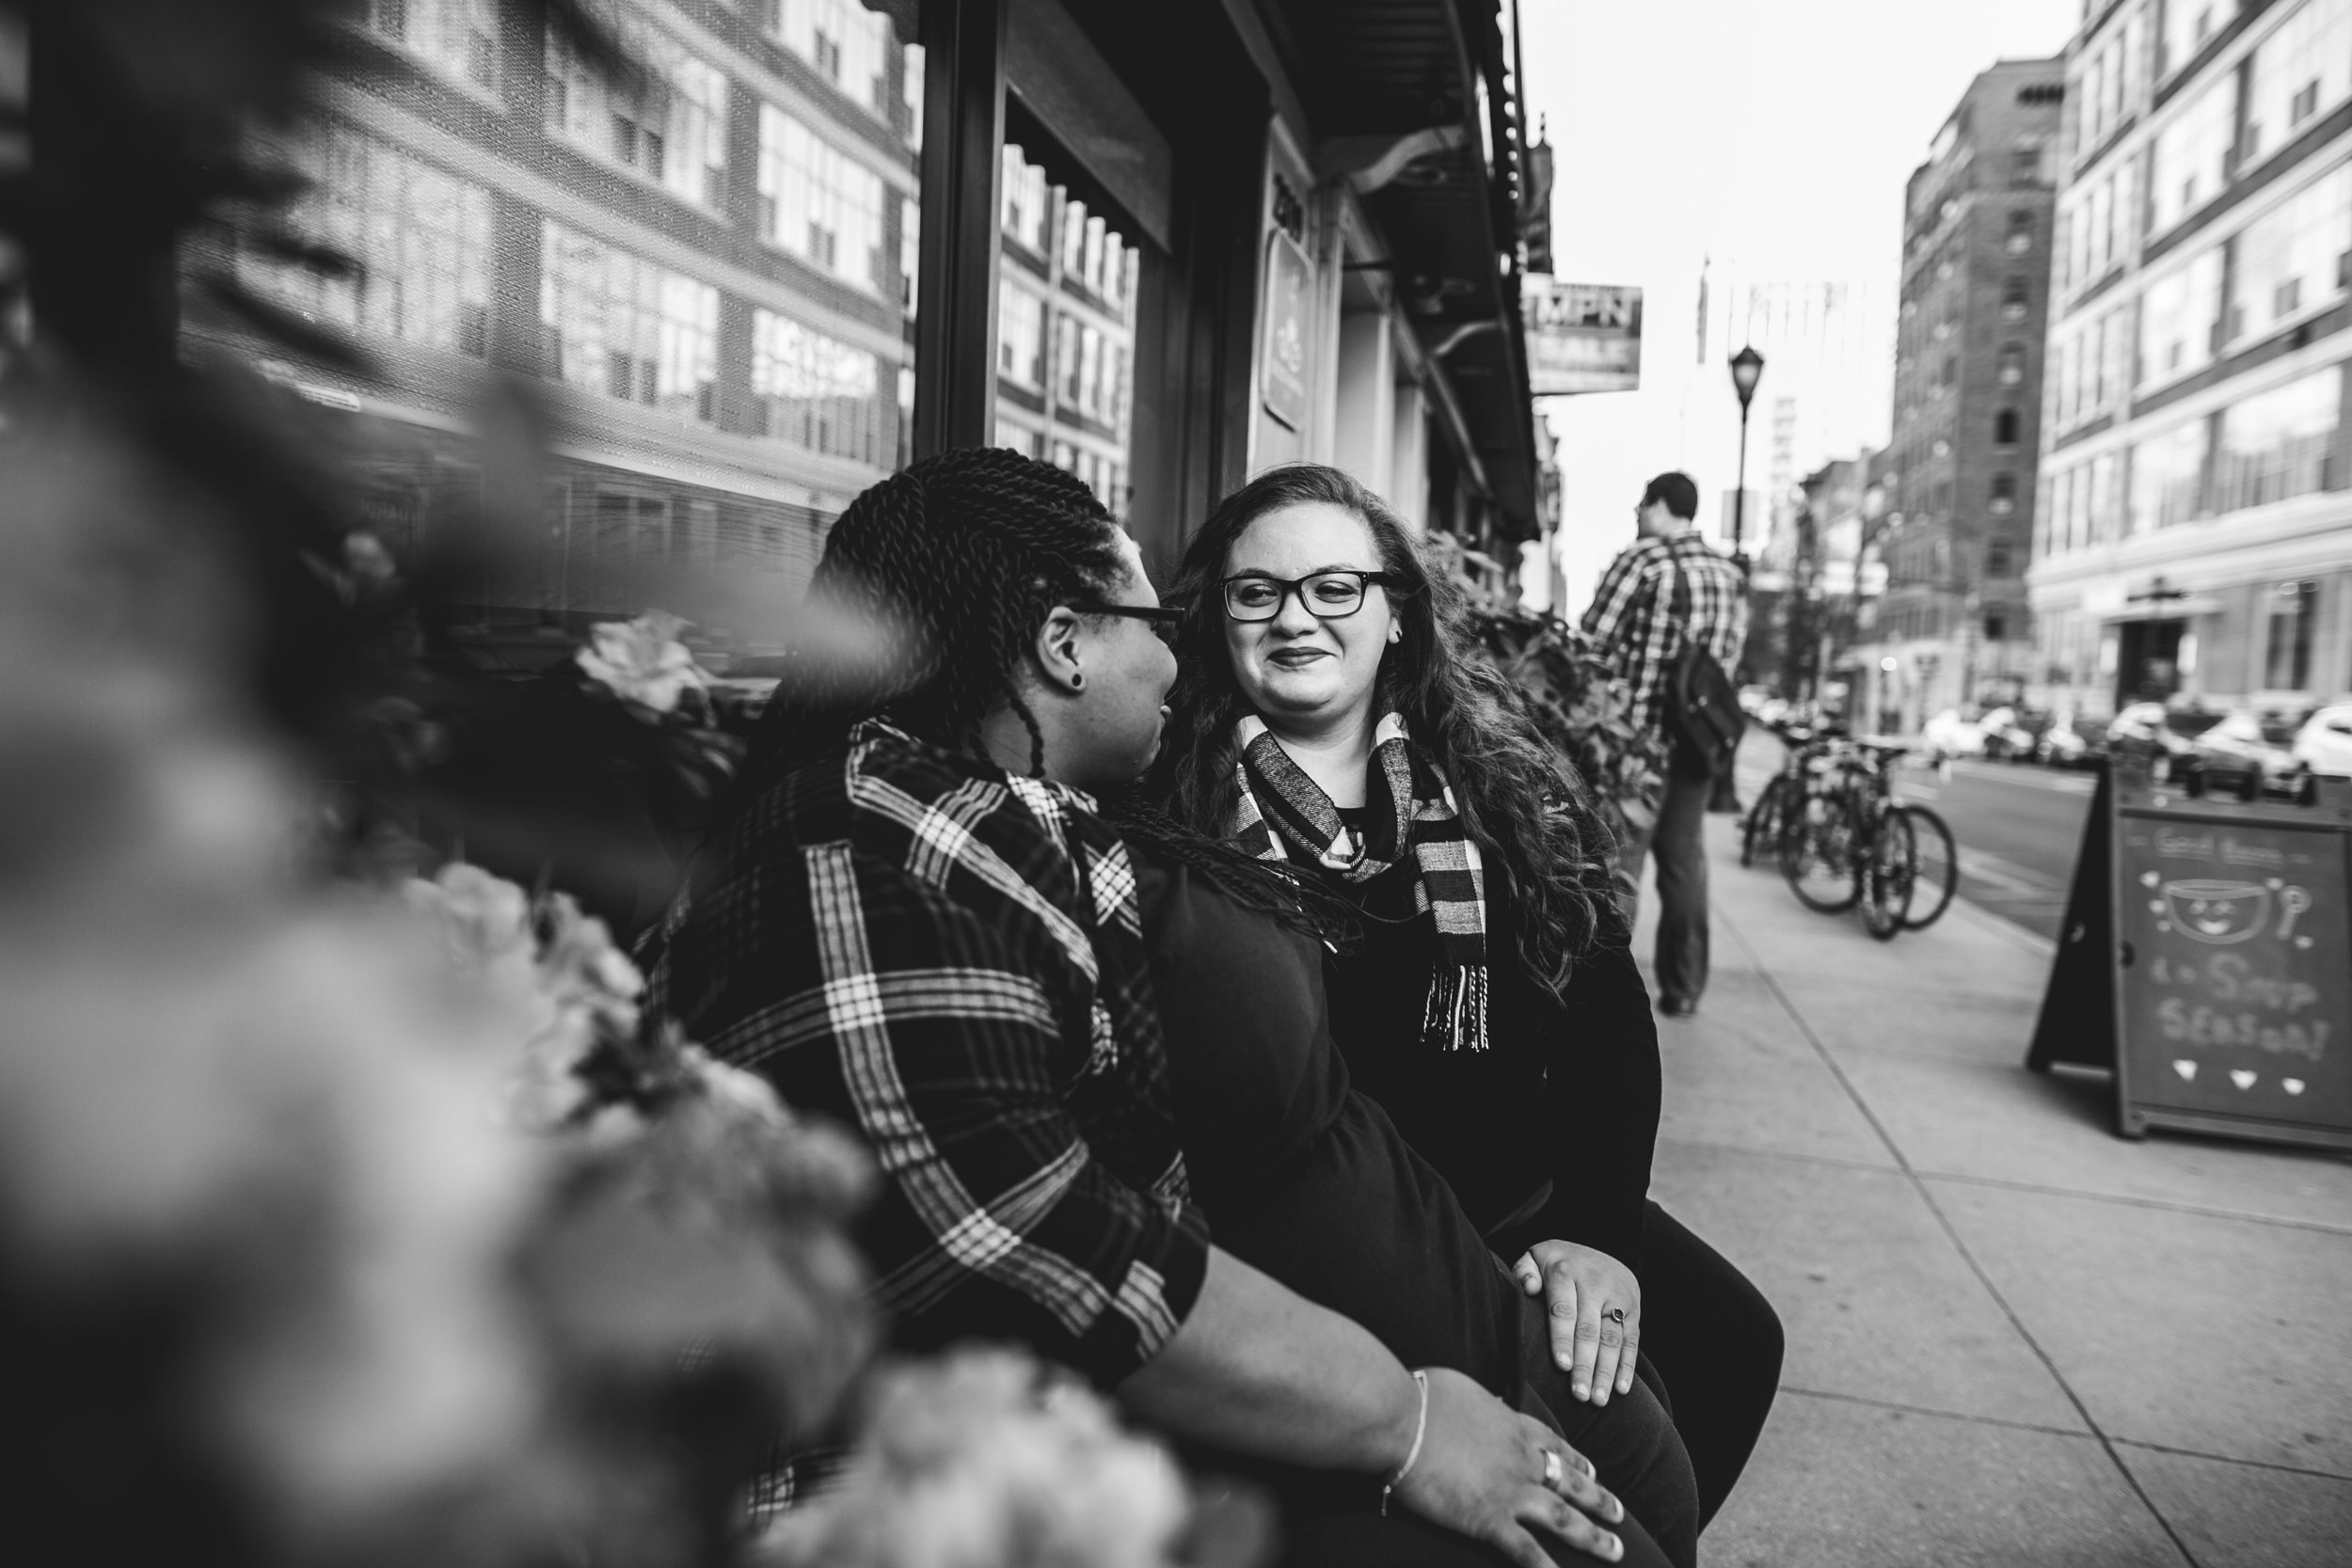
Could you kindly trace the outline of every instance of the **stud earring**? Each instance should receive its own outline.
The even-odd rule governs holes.
[[[1399,644],[1402,640],[1402,627],[1393,624],[1386,641],[1391,645]]]

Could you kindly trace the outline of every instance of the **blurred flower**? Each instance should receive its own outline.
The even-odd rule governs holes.
[[[709,679],[678,636],[687,623],[664,611],[651,610],[629,622],[601,622],[593,626],[591,642],[575,656],[581,671],[626,703],[660,717],[674,712],[685,691],[707,692]]]
[[[1157,1568],[1169,1562],[1189,1511],[1184,1481],[1162,1449],[1120,1431],[1108,1404],[1084,1386],[1012,1351],[973,1351],[891,1370],[878,1379],[861,1448],[836,1487],[780,1518],[760,1543],[759,1558],[776,1568]]]

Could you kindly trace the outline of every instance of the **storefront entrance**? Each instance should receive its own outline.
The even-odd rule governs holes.
[[[2116,700],[2118,706],[2140,701],[2163,701],[2180,689],[2182,679],[2179,659],[2186,621],[2180,619],[2126,622],[2120,626]]]

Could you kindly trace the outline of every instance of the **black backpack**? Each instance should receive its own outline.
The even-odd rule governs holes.
[[[1670,553],[1668,558],[1676,585],[1668,612],[1682,633],[1682,646],[1667,666],[1661,703],[1666,734],[1673,744],[1675,770],[1692,778],[1725,775],[1747,722],[1731,678],[1691,626],[1692,597],[1685,571],[1678,558]]]

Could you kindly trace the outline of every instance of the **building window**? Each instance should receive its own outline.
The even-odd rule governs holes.
[[[2009,540],[1996,538],[1987,542],[1985,559],[1985,572],[1988,578],[2001,578],[2011,575],[2011,551]]]
[[[885,293],[882,237],[884,185],[881,176],[823,140],[797,119],[771,104],[761,104],[758,181],[760,226],[765,238],[842,281],[867,292]]]
[[[2161,235],[2217,195],[2226,183],[2228,160],[2235,132],[2236,73],[2225,73],[2212,80],[2153,140],[2150,166],[2150,236]]]
[[[2182,70],[2199,51],[2237,11],[2239,0],[2171,0],[2162,8],[2163,24],[2158,42],[2157,76],[2160,81]]]
[[[2342,368],[2331,367],[2233,404],[2222,412],[2215,460],[2215,511],[2225,514],[2325,489],[2330,477],[2343,388]]]
[[[1987,510],[1992,515],[2004,516],[2012,514],[2015,508],[2016,484],[2014,474],[2003,472],[1991,477]]]
[[[488,192],[359,133],[334,128],[293,159],[313,184],[288,214],[288,226],[299,238],[350,256],[361,268],[355,277],[332,277],[254,252],[241,252],[235,266],[244,282],[305,314],[363,334],[479,357],[487,356],[491,200]]]
[[[1990,642],[2000,642],[2006,640],[2006,615],[1999,611],[1988,611],[1983,615],[1982,625],[1984,640]]]
[[[2210,424],[2204,420],[2195,420],[2136,444],[2131,452],[2130,527],[2134,535],[2188,521],[2202,514],[2201,494]]]
[[[2244,124],[2239,138],[2237,167],[2243,173],[2280,150],[2308,127],[2312,119],[2352,95],[2352,0],[2308,0],[2257,47],[2247,73]]]
[[[998,371],[1003,381],[1034,391],[1041,390],[1044,383],[1045,307],[1036,293],[1007,281],[1000,286],[998,312]]]
[[[1003,150],[1003,204],[1002,226],[1003,233],[1040,258],[1046,256],[1053,194],[1043,167],[1028,162],[1018,145],[1008,144]]]
[[[541,319],[550,351],[549,374],[568,384],[706,423],[714,421],[719,291],[712,287],[550,222],[544,224]]]
[[[2211,358],[2222,271],[2222,250],[2217,246],[2201,253],[2188,264],[2150,285],[2141,298],[2140,386],[2152,386],[2202,367]]]
[[[499,89],[496,0],[366,0],[362,21],[367,29],[451,73],[492,92]]]
[[[2270,595],[2266,620],[2265,689],[2276,690],[2303,690],[2309,689],[2318,583],[2311,579],[2278,584]]]
[[[2022,384],[2025,374],[2025,349],[2023,344],[2013,342],[2002,345],[1998,354],[1996,376],[2000,386],[2010,387]]]
[[[887,65],[892,40],[890,21],[884,13],[867,9],[861,0],[760,0],[759,21],[829,82],[887,120],[892,118]]]
[[[841,342],[787,317],[762,309],[754,310],[752,388],[763,434],[816,453],[843,457],[874,467],[888,467],[892,461],[880,361],[874,353]]]
[[[2034,216],[2030,211],[2018,209],[2010,211],[2005,245],[2006,253],[2012,256],[2021,256],[2030,251],[2033,243]]]
[[[2352,166],[2341,166],[2242,230],[2233,240],[2233,298],[2224,321],[2223,339],[2226,343],[2265,333],[2293,315],[2344,296],[2352,236]]]
[[[2012,408],[2005,408],[1996,413],[1994,421],[1993,437],[1997,446],[2013,447],[2018,443],[2021,421],[2019,412]]]
[[[634,169],[689,201],[716,210],[724,204],[729,83],[724,73],[660,34],[638,26],[629,30],[623,44],[643,66],[644,79],[632,87],[617,82],[582,60],[552,28],[548,35],[543,118],[549,132],[572,145]]]
[[[2010,182],[2012,185],[2031,185],[2039,183],[2042,177],[2042,147],[2039,138],[2026,138],[2019,142],[2012,150],[2010,155]]]
[[[2011,277],[2005,282],[2000,312],[2003,322],[2013,324],[2025,321],[2028,313],[2029,300],[2026,280],[2021,277]]]

